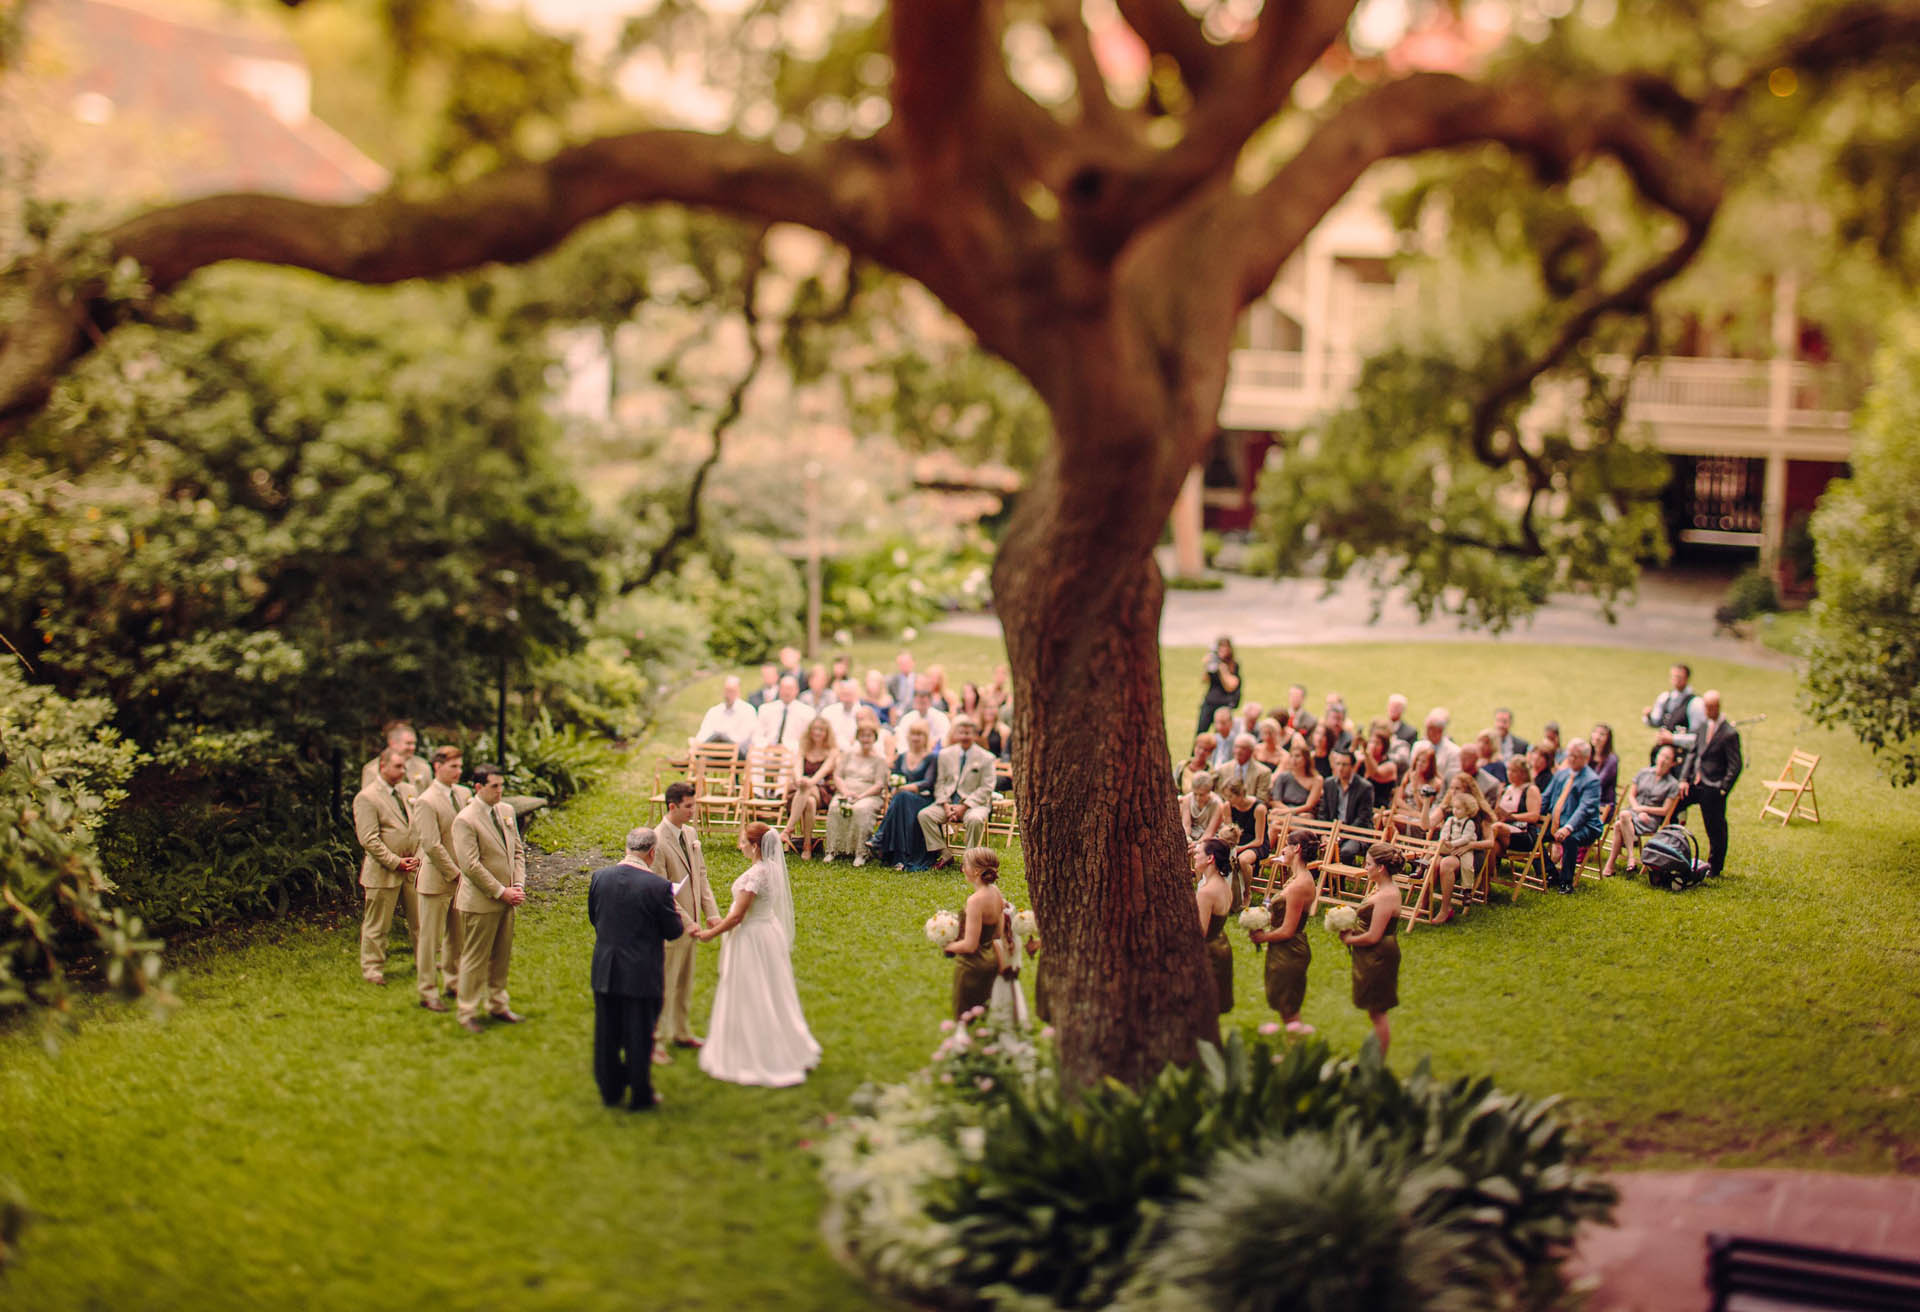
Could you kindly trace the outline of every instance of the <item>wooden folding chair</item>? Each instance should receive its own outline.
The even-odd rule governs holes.
[[[1776,815],[1780,817],[1783,827],[1797,814],[1802,814],[1816,824],[1820,819],[1812,777],[1822,757],[1793,748],[1788,762],[1777,779],[1766,781],[1762,784],[1768,791],[1760,812],[1760,818]],[[1783,809],[1776,802],[1781,793],[1791,794],[1792,802]],[[1795,773],[1804,769],[1803,775]]]
[[[1440,854],[1437,840],[1430,838],[1412,838],[1403,836],[1393,840],[1396,847],[1410,858],[1413,863],[1408,872],[1395,877],[1402,894],[1401,917],[1409,926],[1434,923],[1438,918],[1434,904],[1437,879],[1435,868]]]
[[[1013,794],[996,792],[994,799],[990,805],[990,813],[984,836],[990,841],[997,839],[1003,850],[1007,849],[1018,839],[1019,833],[1017,809]],[[1000,772],[1010,777],[1010,767]],[[1001,762],[1002,767],[1007,767],[1009,763]]]
[[[1603,878],[1604,849],[1612,839],[1614,823],[1617,816],[1621,791],[1617,789],[1614,798],[1603,805],[1601,813],[1602,832],[1599,837],[1587,845],[1584,850],[1575,877],[1598,881]]]
[[[703,830],[711,826],[738,826],[740,822],[743,763],[734,744],[699,744],[693,750],[689,768],[690,780],[695,789],[696,812],[695,825]]]
[[[793,768],[793,753],[783,745],[750,748],[741,776],[740,799],[735,809],[740,823],[759,820],[777,827],[785,820],[787,811],[786,790]]]
[[[1320,867],[1321,887],[1333,886],[1342,890],[1341,900],[1362,901],[1365,896],[1364,852],[1366,848],[1385,840],[1385,830],[1354,827],[1342,824],[1328,840]],[[1351,842],[1359,842],[1363,853],[1358,864],[1348,862],[1341,853],[1341,846]]]

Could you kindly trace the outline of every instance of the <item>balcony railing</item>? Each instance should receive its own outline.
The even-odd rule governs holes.
[[[1629,391],[1628,421],[1655,425],[1696,425],[1768,431],[1772,424],[1776,382],[1773,365],[1766,361],[1678,357],[1664,357],[1640,363]],[[1295,427],[1311,421],[1345,400],[1358,380],[1364,358],[1354,354],[1332,353],[1313,359],[1297,352],[1245,349],[1234,351],[1220,421],[1227,427]],[[1836,371],[1795,362],[1786,368],[1781,399],[1783,430],[1844,430],[1851,424]],[[1627,368],[1621,359],[1613,367]]]

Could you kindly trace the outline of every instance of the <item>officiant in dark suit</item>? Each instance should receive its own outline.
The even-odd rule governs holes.
[[[664,989],[664,947],[693,927],[675,903],[670,883],[650,869],[658,840],[652,828],[639,827],[628,833],[623,861],[592,873],[588,893],[588,918],[596,934],[591,966],[591,984],[595,1001],[594,1073],[604,1104],[617,1107],[623,1094],[631,1091],[630,1111],[648,1111],[660,1100],[651,1087],[653,1032],[660,1014]]]

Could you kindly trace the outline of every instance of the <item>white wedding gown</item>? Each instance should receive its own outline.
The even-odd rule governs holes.
[[[785,878],[784,860],[776,842],[773,850],[748,869],[732,885],[732,898],[752,890],[755,899],[740,923],[725,936],[718,983],[707,1038],[699,1057],[700,1068],[711,1077],[738,1084],[769,1087],[800,1085],[823,1052],[811,1034],[800,1005],[791,960],[791,901]]]

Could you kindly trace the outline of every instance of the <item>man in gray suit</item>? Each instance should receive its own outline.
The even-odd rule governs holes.
[[[919,821],[929,852],[936,855],[935,869],[951,864],[952,856],[947,847],[943,826],[949,823],[964,823],[965,847],[979,846],[990,814],[996,779],[996,763],[992,754],[974,744],[976,727],[971,719],[962,716],[953,718],[949,730],[951,743],[939,753],[932,804],[920,812]]]

